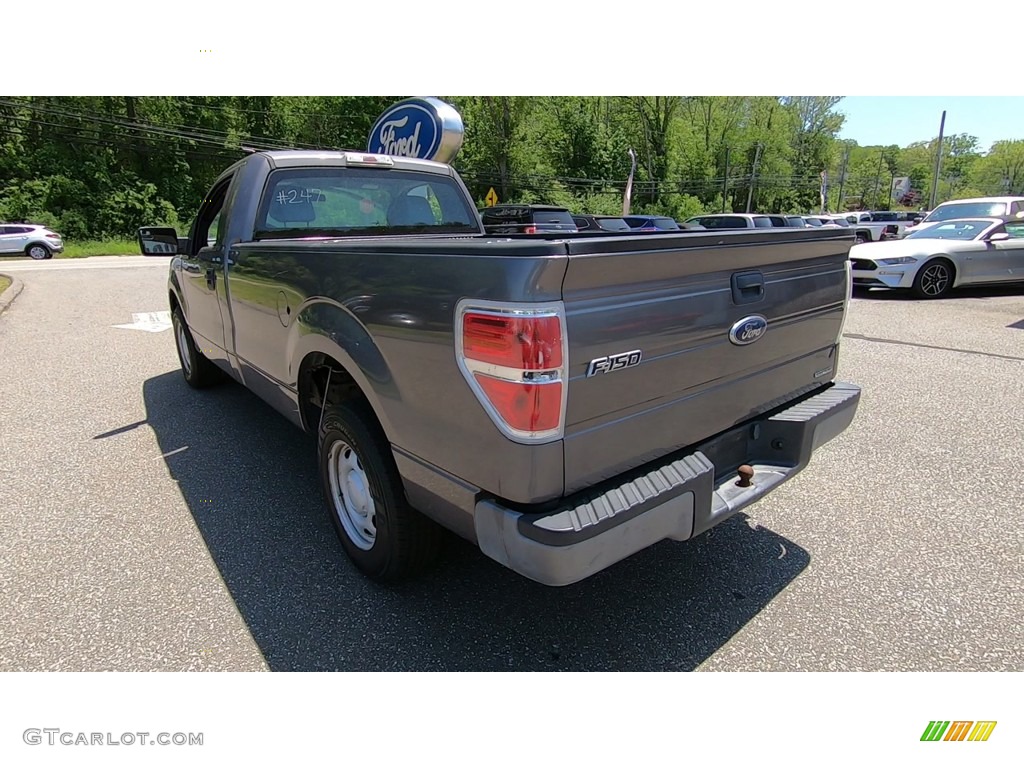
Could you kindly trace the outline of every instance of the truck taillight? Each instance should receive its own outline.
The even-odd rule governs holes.
[[[524,234],[537,234],[537,227],[532,225],[524,227]]]
[[[459,367],[486,412],[507,437],[522,442],[539,442],[560,438],[564,427],[567,347],[563,306],[559,303],[548,305],[493,304],[467,300],[460,303],[456,311],[457,352]]]

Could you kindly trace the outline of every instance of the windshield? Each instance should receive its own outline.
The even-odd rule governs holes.
[[[971,240],[980,235],[983,231],[992,226],[993,222],[981,220],[958,220],[945,223],[937,223],[922,229],[918,228],[906,235],[905,239],[944,239]]]
[[[983,216],[1005,216],[1008,205],[1004,202],[976,202],[974,203],[948,203],[939,206],[925,218],[925,222],[942,221]]]
[[[463,191],[451,177],[420,172],[378,168],[372,169],[334,167],[276,170],[271,175],[257,216],[256,239],[319,236],[335,234],[358,235],[475,233],[480,231],[477,212],[469,207]]]

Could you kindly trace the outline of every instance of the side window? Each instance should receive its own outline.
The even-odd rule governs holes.
[[[220,223],[222,218],[221,211],[218,212],[211,223],[207,237],[207,246],[213,246],[219,242]]]
[[[1003,227],[1011,239],[1024,239],[1024,222],[1020,221],[1013,222],[1007,222]]]
[[[231,179],[226,179],[215,186],[210,192],[197,216],[190,242],[191,255],[196,255],[199,250],[212,246],[219,243],[221,216]]]
[[[753,221],[756,228],[772,228],[772,223],[770,219],[766,217],[754,217]]]

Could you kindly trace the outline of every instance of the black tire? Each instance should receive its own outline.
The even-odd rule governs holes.
[[[34,260],[44,260],[52,257],[52,251],[48,246],[42,243],[32,243],[26,247],[25,251],[26,255]]]
[[[859,232],[855,234],[855,244],[861,244],[871,242],[871,237],[863,233]]]
[[[922,266],[918,271],[913,282],[912,291],[915,297],[922,299],[937,299],[948,295],[952,289],[955,277],[955,270],[951,262],[944,259],[933,259]]]
[[[319,431],[319,471],[326,508],[345,552],[359,570],[374,581],[387,584],[399,582],[425,570],[435,559],[441,547],[443,532],[437,524],[409,506],[391,452],[390,445],[366,401],[347,401],[336,405],[327,405]],[[348,473],[337,465],[349,464]],[[355,527],[355,534],[346,529]]]
[[[172,323],[176,347],[183,375],[187,383],[192,387],[198,389],[207,388],[223,381],[224,377],[223,372],[197,349],[179,306],[172,311]]]

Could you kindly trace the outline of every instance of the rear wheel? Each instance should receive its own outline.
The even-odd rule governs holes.
[[[322,491],[336,532],[346,553],[359,570],[375,581],[393,583],[418,573],[433,561],[441,546],[442,532],[438,525],[409,506],[391,452],[390,446],[368,405],[362,401],[349,401],[327,406],[319,432],[319,465]]]
[[[947,295],[953,286],[954,278],[954,268],[950,262],[943,260],[934,260],[922,266],[915,277],[912,288],[913,294],[919,298],[926,299],[936,299]]]
[[[39,243],[30,244],[26,249],[26,255],[27,255],[34,260],[40,260],[49,259],[52,255],[52,253],[46,245]]]
[[[860,244],[866,243],[871,241],[869,236],[864,233],[858,232],[855,236],[855,243]]]

